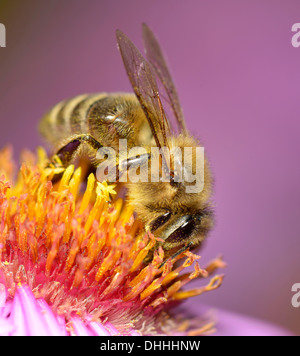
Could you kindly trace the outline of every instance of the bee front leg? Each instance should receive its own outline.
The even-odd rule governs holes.
[[[92,152],[94,156],[100,147],[101,149],[102,145],[90,135],[86,134],[84,135],[80,135],[74,138],[57,151],[56,155],[53,156],[52,160],[52,164],[56,167],[62,166],[63,167],[67,167],[70,163],[74,162],[75,158],[79,156],[83,152],[87,152],[91,153]],[[52,179],[53,184],[57,182],[61,177],[63,173],[60,173],[55,175]]]
[[[190,242],[188,243],[183,247],[176,252],[172,255],[163,261],[161,265],[158,267],[161,268],[165,265],[167,261],[174,259],[178,256],[185,252],[186,251],[192,246],[192,243]]]
[[[78,136],[58,150],[57,154],[56,155],[61,161],[63,166],[65,167],[70,163],[74,161],[79,152],[82,152],[82,146],[85,146],[85,150],[86,148],[89,152],[93,152],[96,153],[98,149],[102,147],[102,145],[95,139],[90,135],[89,134],[86,134]]]

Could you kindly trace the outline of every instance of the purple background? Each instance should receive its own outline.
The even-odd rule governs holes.
[[[177,1],[165,0],[137,1],[93,1],[39,0],[15,1],[0,1],[0,22],[5,24],[7,32],[7,48],[0,48],[0,146],[13,142],[17,155],[23,147],[33,149],[41,143],[36,128],[38,120],[48,108],[62,99],[86,92],[117,91],[131,91],[116,45],[115,30],[120,27],[141,49],[141,23],[146,21],[158,36],[167,55],[178,89],[189,129],[202,139],[211,162],[216,180],[215,196],[217,223],[202,253],[204,263],[219,253],[223,254],[228,264],[223,286],[215,292],[199,297],[197,301],[272,321],[300,334],[300,310],[291,306],[291,286],[300,280],[300,246],[299,242],[300,206],[299,132],[300,126],[300,49],[291,46],[291,26],[300,20],[300,0],[290,1]]]

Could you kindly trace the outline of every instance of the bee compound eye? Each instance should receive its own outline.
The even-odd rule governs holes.
[[[178,228],[170,234],[166,240],[166,242],[179,242],[186,239],[187,238],[193,233],[196,225],[195,221],[192,216],[188,216],[185,222]]]
[[[151,222],[150,227],[151,232],[153,232],[157,230],[157,229],[163,225],[171,218],[171,213],[169,212],[164,213],[166,214],[161,215]]]

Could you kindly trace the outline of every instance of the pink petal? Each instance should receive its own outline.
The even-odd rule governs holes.
[[[98,336],[111,336],[111,335],[107,329],[101,323],[93,321],[90,321],[88,324],[89,329],[92,331],[93,335]]]
[[[141,333],[140,333],[135,330],[131,329],[130,331],[129,329],[128,335],[133,336],[141,336]]]
[[[217,325],[217,332],[214,334],[217,336],[290,336],[293,334],[284,328],[266,321],[259,320],[251,317],[242,315],[232,312],[224,310],[218,310],[218,317],[219,321]]]
[[[56,317],[53,313],[51,309],[44,299],[37,299],[37,302],[39,306],[42,315],[40,316],[44,319],[47,326],[49,336],[63,336],[67,335],[66,330],[58,321]]]
[[[293,335],[293,333],[278,325],[251,317],[226,310],[218,309],[206,305],[199,304],[198,298],[188,300],[183,309],[178,308],[178,312],[184,312],[188,315],[201,318],[205,315],[212,319],[216,322],[216,332],[211,335],[215,336],[284,336]]]
[[[0,283],[0,308],[3,308],[5,306],[6,302],[7,295],[5,286],[4,285]]]
[[[88,329],[83,322],[79,317],[75,316],[70,318],[71,331],[71,335],[78,336],[93,336],[93,333],[89,330]]]
[[[14,331],[11,335],[16,336],[21,336],[28,335],[27,327],[27,323],[25,315],[23,314],[21,298],[19,294],[17,292],[12,303],[11,313],[9,319],[10,322],[15,326]]]
[[[69,334],[66,328],[66,322],[65,317],[60,315],[56,315],[56,318],[59,325],[60,325],[61,331],[64,334],[62,335],[68,336]]]
[[[46,318],[44,318],[40,308],[32,292],[28,286],[24,285],[18,285],[13,301],[10,319],[15,328],[12,335],[17,336],[46,336],[50,334],[50,330],[47,324]]]
[[[13,333],[14,329],[14,325],[9,322],[8,320],[0,318],[0,336],[9,336]]]
[[[109,331],[110,335],[114,336],[115,335],[120,335],[120,333],[111,323],[107,322],[104,325],[107,330]]]
[[[13,324],[10,321],[8,317],[10,313],[11,305],[11,303],[6,303],[7,294],[5,286],[2,284],[0,284],[0,336],[8,336],[13,332],[14,328]]]

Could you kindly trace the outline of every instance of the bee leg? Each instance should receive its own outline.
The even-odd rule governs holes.
[[[84,134],[86,135],[81,135],[77,137],[68,143],[59,150],[56,155],[58,156],[64,166],[66,166],[69,162],[73,161],[80,148],[81,145],[86,145],[91,150],[95,152],[100,148],[103,146],[89,134]]]
[[[86,145],[90,151],[97,152],[98,149],[102,147],[102,145],[90,135],[86,134],[87,135],[81,135],[77,137],[68,143],[60,149],[56,154],[60,161],[63,167],[67,167],[68,164],[74,160],[79,150],[81,145]],[[53,184],[60,180],[63,173],[60,173],[55,175],[52,179]],[[58,166],[57,162],[53,158],[51,163],[55,166]]]
[[[178,256],[182,253],[188,250],[192,245],[191,241],[190,243],[189,243],[180,249],[175,253],[171,256],[162,262],[162,264],[158,267],[161,268],[165,265],[165,263],[168,261],[173,259]]]
[[[115,166],[116,172],[116,181],[119,181],[121,176],[130,169],[135,169],[133,168],[141,167],[148,163],[149,160],[151,155],[148,153],[144,154],[143,154],[132,157],[130,157],[123,161],[121,161]]]

